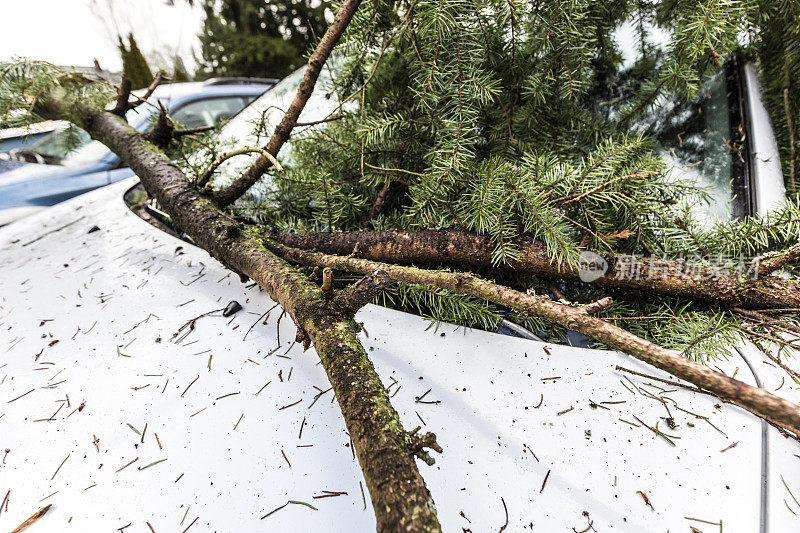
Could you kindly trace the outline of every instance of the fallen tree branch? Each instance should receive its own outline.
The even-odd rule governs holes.
[[[123,72],[120,84],[118,88],[118,94],[115,106],[110,112],[115,115],[123,118],[129,110],[134,109],[146,101],[151,97],[155,90],[163,81],[163,75],[159,72],[142,97],[137,96],[132,94],[132,87],[130,78]],[[137,101],[133,103],[129,102],[132,95]]]
[[[603,287],[647,291],[707,302],[724,307],[737,306],[751,308],[789,308],[800,307],[800,284],[795,280],[789,280],[773,276],[761,276],[757,279],[741,282],[735,274],[721,276],[718,270],[696,267],[688,268],[685,262],[674,260],[653,260],[639,256],[628,256],[626,262],[618,258],[604,257],[608,264],[608,273],[591,283]],[[349,255],[358,243],[362,257],[377,261],[402,264],[432,262],[463,267],[496,267],[492,259],[493,244],[490,237],[453,230],[397,231],[281,234],[273,238],[288,246],[338,255]],[[523,238],[516,240],[519,258],[497,268],[529,273],[551,278],[579,279],[579,267],[555,264],[543,243]],[[800,245],[789,250],[800,254]],[[785,254],[779,257],[785,259],[792,256]]]
[[[543,296],[525,294],[490,282],[468,273],[423,269],[349,257],[331,255],[289,247],[266,238],[263,244],[277,255],[293,262],[365,274],[379,270],[384,270],[392,280],[437,287],[457,293],[471,296],[509,307],[519,312],[543,318],[567,329],[579,332],[704,389],[761,417],[774,422],[796,434],[800,434],[800,407],[768,392],[734,379],[639,337],[606,321],[590,315],[584,307],[574,307],[561,304]]]
[[[294,268],[263,247],[260,232],[237,223],[200,193],[172,162],[142,135],[115,116],[89,104],[77,104],[77,109],[65,109],[56,94],[37,103],[37,111],[41,116],[56,119],[71,119],[118,155],[140,178],[147,191],[171,217],[175,225],[191,237],[193,241],[227,266],[252,278],[291,316],[297,326],[311,339],[336,395],[371,497],[379,531],[440,531],[432,499],[417,468],[414,455],[419,447],[404,429],[383,385],[358,338],[360,327],[353,318],[331,305],[332,299],[323,296],[320,289]]]
[[[276,158],[281,148],[289,138],[306,104],[312,93],[321,70],[331,52],[345,30],[362,0],[345,0],[342,4],[332,23],[325,32],[309,59],[304,75],[294,99],[263,149]],[[266,171],[272,163],[271,158],[261,155],[246,172],[227,187],[216,192],[215,201],[219,207],[226,207],[242,196]]]

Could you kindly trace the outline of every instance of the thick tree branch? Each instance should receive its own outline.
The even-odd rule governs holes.
[[[432,286],[479,298],[509,307],[519,312],[543,318],[571,330],[577,331],[632,356],[734,403],[764,418],[775,422],[800,435],[800,407],[761,389],[743,383],[654,344],[608,322],[590,315],[585,307],[572,307],[555,302],[546,297],[526,294],[489,282],[471,274],[429,270],[350,257],[336,256],[289,247],[266,238],[264,244],[277,255],[293,262],[366,274],[378,270],[384,270],[392,280]]]
[[[272,299],[278,302],[312,341],[333,387],[355,448],[373,504],[379,531],[441,531],[430,495],[417,469],[414,456],[418,451],[418,445],[404,429],[375,370],[357,336],[361,328],[352,318],[331,306],[331,299],[323,297],[319,288],[283,260],[264,248],[260,234],[257,230],[245,227],[230,218],[197,190],[176,166],[155,146],[116,116],[85,104],[77,109],[64,109],[57,95],[39,103],[36,111],[50,119],[73,119],[96,139],[107,145],[139,176],[146,190],[172,218],[173,222],[201,247],[234,270],[245,273],[265,289]]]
[[[309,59],[307,67],[295,97],[264,149],[275,158],[288,139],[312,93],[319,75],[331,52],[345,30],[362,0],[344,0],[334,20],[325,33]],[[225,207],[231,204],[244,194],[250,187],[256,183],[272,164],[272,159],[261,155],[246,172],[227,187],[218,191],[215,195],[215,199],[218,206]]]
[[[800,307],[800,285],[797,281],[771,276],[761,276],[757,279],[741,282],[736,274],[721,276],[719,271],[703,268],[686,268],[686,263],[672,260],[663,261],[642,257],[635,257],[628,261],[606,257],[609,266],[607,274],[591,283],[602,287],[638,290],[677,296],[712,303],[721,307],[737,306],[758,309]],[[285,234],[274,237],[288,246],[338,255],[349,255],[358,243],[361,257],[378,261],[404,264],[426,262],[433,262],[463,267],[494,267],[492,252],[494,246],[489,237],[454,230],[424,231],[397,231]],[[516,241],[519,251],[519,258],[509,263],[505,268],[552,278],[579,279],[579,268],[566,265],[557,265],[542,243],[523,238]],[[792,258],[791,252],[768,260],[769,265]],[[800,245],[789,250],[794,254],[800,253]]]

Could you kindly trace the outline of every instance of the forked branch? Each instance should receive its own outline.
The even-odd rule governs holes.
[[[544,296],[530,295],[490,282],[468,273],[429,270],[350,257],[331,255],[292,248],[267,239],[263,243],[277,255],[293,262],[365,274],[379,270],[384,270],[392,280],[431,286],[478,298],[509,307],[521,313],[540,317],[568,329],[576,331],[645,362],[740,406],[768,420],[772,421],[800,435],[800,406],[778,397],[764,390],[746,384],[690,360],[590,314],[590,306],[574,307],[555,302]],[[606,300],[599,305],[608,305]]]

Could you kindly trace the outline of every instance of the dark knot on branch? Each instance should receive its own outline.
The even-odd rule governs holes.
[[[410,449],[412,454],[420,459],[430,466],[434,464],[435,460],[430,456],[426,449],[431,449],[441,454],[443,450],[437,442],[435,434],[431,432],[428,432],[423,435],[418,435],[418,431],[422,428],[419,426],[413,430],[408,432],[410,440]]]
[[[298,328],[296,333],[295,342],[299,343],[303,345],[304,351],[306,351],[310,348],[311,344],[311,340],[307,333],[302,329]]]

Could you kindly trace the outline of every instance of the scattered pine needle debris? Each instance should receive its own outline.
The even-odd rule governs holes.
[[[56,470],[51,478],[52,481],[54,479],[61,468],[69,458],[70,456],[69,454],[62,462]]]
[[[199,516],[198,515],[189,525],[184,531],[183,529],[183,533],[185,533],[196,523],[199,518]]]
[[[324,494],[311,497],[314,499],[319,499],[333,497],[337,497],[343,495],[348,495],[348,493],[344,491],[333,491],[321,490]]]
[[[299,400],[297,400],[297,401],[279,408],[279,410],[283,410],[298,404],[303,400],[301,399]]]
[[[198,375],[186,388],[181,395],[181,397],[184,397],[185,394],[194,383],[198,380],[200,376]]]
[[[21,533],[45,515],[51,507],[52,503],[39,510],[17,527],[10,533]]]
[[[288,500],[286,503],[274,509],[260,518],[262,520],[282,509],[286,507],[290,504],[302,505],[308,507],[315,511],[319,510],[316,507],[306,502],[295,500]]]
[[[144,470],[150,467],[158,464],[163,462],[167,460],[167,458],[163,458],[163,459],[158,460],[151,463],[142,467],[138,467],[138,470]]]
[[[232,393],[226,394],[222,396],[216,398],[216,400],[219,400],[230,396],[237,395],[240,393],[238,392],[234,392]]]
[[[551,470],[548,470],[543,481],[540,491],[540,493],[542,493],[545,487],[547,481],[549,477]]]
[[[135,462],[138,461],[139,457],[136,457],[136,458],[117,470],[116,469],[116,473],[118,473],[126,468]]]
[[[644,502],[646,506],[650,507],[654,512],[654,508],[648,497],[644,492],[640,491],[636,491],[636,494],[640,495]]]

